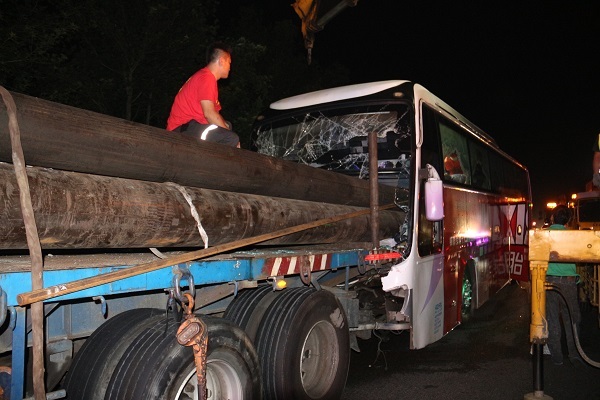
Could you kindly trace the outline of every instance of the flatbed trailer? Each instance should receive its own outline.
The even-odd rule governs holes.
[[[284,289],[278,282],[286,282],[286,287],[305,286],[302,281],[319,285],[320,278],[329,275],[323,281],[323,287],[338,292],[348,289],[349,280],[358,274],[358,266],[363,265],[366,269],[364,258],[369,252],[370,243],[356,243],[343,245],[305,246],[295,249],[265,249],[250,251],[242,251],[176,265],[122,280],[59,296],[46,303],[47,320],[46,325],[47,357],[65,360],[64,364],[73,357],[72,345],[79,339],[86,338],[111,316],[127,310],[142,308],[166,309],[170,291],[189,290],[190,283],[200,288],[195,295],[199,300],[196,304],[196,311],[203,314],[223,314],[230,299],[243,290],[257,287],[259,282],[267,282],[276,290]],[[27,359],[26,350],[31,339],[24,308],[19,306],[16,294],[31,291],[30,261],[28,256],[0,256],[1,281],[3,301],[8,311],[1,322],[11,328],[1,338],[1,353],[12,352],[10,399],[23,399],[26,365],[15,361]],[[46,287],[59,286],[65,283],[97,276],[155,260],[157,256],[149,251],[144,253],[125,253],[48,255],[45,259],[44,283]],[[352,328],[358,329],[358,322],[355,317]],[[51,368],[49,372],[63,373],[57,365],[55,372]]]
[[[7,399],[22,399],[27,396],[76,399],[138,399],[171,398],[258,399],[267,391],[262,372],[286,379],[268,386],[282,398],[301,392],[313,398],[338,397],[345,385],[350,349],[350,319],[359,330],[358,300],[349,293],[350,280],[360,274],[379,275],[363,261],[373,242],[348,243],[351,238],[367,239],[396,232],[404,213],[383,211],[377,215],[378,224],[371,224],[373,211],[363,206],[370,200],[369,189],[380,192],[368,182],[246,151],[240,151],[176,135],[172,137],[164,131],[16,94],[17,108],[2,87],[7,113],[0,112],[0,169],[2,173],[0,248],[0,394]],[[42,246],[42,287],[34,287],[36,262],[27,224],[24,198],[30,202],[37,224],[35,235]],[[195,340],[207,340],[200,346],[182,347],[177,330],[191,320],[199,327]],[[150,347],[135,341],[155,331],[160,333]],[[36,356],[36,331],[42,330],[43,360]],[[42,324],[36,324],[33,305],[41,305]],[[382,199],[394,192],[392,187],[381,187]],[[21,122],[21,139],[15,125],[17,112]],[[32,165],[25,168],[21,147]],[[178,151],[188,159],[172,158]],[[150,371],[132,366],[151,366]],[[259,366],[259,358],[270,362]]]

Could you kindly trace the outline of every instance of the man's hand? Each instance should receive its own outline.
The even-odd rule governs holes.
[[[205,117],[209,124],[214,124],[223,128],[228,129],[228,127],[224,119],[220,114],[215,108],[213,102],[208,100],[201,100],[200,103]]]

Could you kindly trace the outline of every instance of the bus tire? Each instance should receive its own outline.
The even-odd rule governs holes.
[[[103,400],[109,380],[121,357],[129,345],[144,327],[144,322],[154,316],[165,314],[162,310],[146,308],[125,311],[111,318],[94,331],[76,354],[66,376],[64,387],[67,393],[67,400]]]
[[[180,400],[197,398],[197,384],[193,349],[179,344],[176,339],[177,324],[171,323],[165,335],[164,320],[142,331],[129,347],[119,363],[111,379],[106,394],[105,400],[148,400],[157,399]],[[258,358],[251,342],[243,330],[225,319],[202,316],[202,320],[207,324],[209,342],[207,348],[207,387],[210,399],[220,400],[231,399],[261,399],[262,390]]]
[[[461,320],[466,322],[468,320],[472,317],[475,311],[475,307],[473,297],[475,289],[474,285],[476,281],[472,278],[475,276],[475,262],[472,260],[468,260],[463,276],[462,286],[461,291]]]
[[[260,324],[266,311],[279,292],[273,290],[272,284],[264,284],[255,289],[247,289],[243,291],[235,298],[231,301],[223,315],[223,317],[233,322],[243,329],[252,341],[255,341],[257,331]]]
[[[263,375],[264,398],[284,400],[291,399],[331,399],[340,398],[345,385],[349,366],[350,350],[348,324],[345,313],[335,296],[326,290],[317,291],[313,288],[300,287],[285,290],[275,299],[267,311],[257,333],[256,344]]]

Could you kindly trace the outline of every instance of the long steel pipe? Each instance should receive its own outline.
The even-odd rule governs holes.
[[[207,234],[209,245],[217,245],[360,209],[356,207],[186,187],[169,183],[159,183],[30,167],[27,172],[31,189],[32,202],[41,244],[44,249],[171,247],[203,246],[197,221],[192,215],[192,207],[197,210],[201,226]],[[26,237],[19,206],[19,195],[15,177],[10,164],[0,163],[0,249],[27,249]],[[355,242],[367,242],[370,238],[370,219],[368,215],[316,228],[270,241],[265,244],[301,244]],[[403,213],[396,211],[385,211],[380,214],[380,237],[392,237],[404,219]]]
[[[156,182],[171,181],[186,186],[321,202],[369,207],[369,185],[368,181],[273,158],[250,151],[202,141],[180,134],[16,93],[12,93],[17,108],[22,144],[27,165],[94,174]],[[7,124],[7,109],[0,104],[0,162],[11,162],[11,150]],[[382,184],[379,188],[380,204],[393,203],[394,189]]]

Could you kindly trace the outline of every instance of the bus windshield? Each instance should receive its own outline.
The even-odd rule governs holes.
[[[373,132],[377,134],[380,181],[389,185],[407,187],[411,146],[411,118],[410,107],[405,104],[388,104],[303,112],[299,114],[264,122],[256,129],[254,145],[260,153],[316,167],[335,171],[368,179],[369,156],[368,149],[368,135]]]

